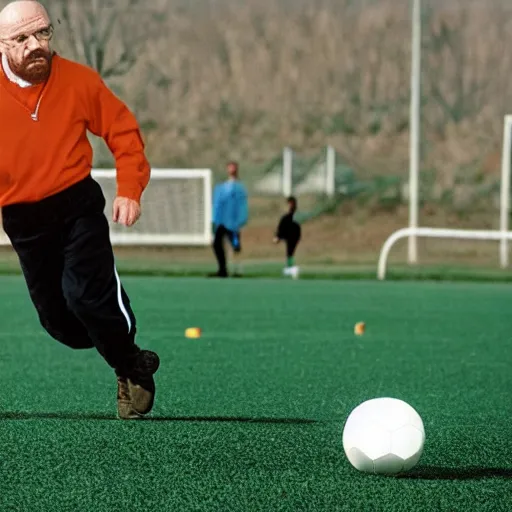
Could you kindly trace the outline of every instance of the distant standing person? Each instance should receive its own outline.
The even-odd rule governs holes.
[[[296,249],[301,238],[301,227],[294,219],[297,208],[297,199],[293,196],[289,196],[287,200],[288,209],[287,213],[282,216],[280,220],[275,234],[274,241],[276,244],[283,240],[286,244],[286,265],[283,271],[284,275],[297,278],[299,274],[299,267],[295,265],[294,257]]]
[[[246,225],[248,218],[248,207],[247,192],[245,187],[239,178],[239,168],[237,162],[232,161],[227,164],[228,179],[215,187],[213,197],[213,220],[214,238],[213,247],[218,265],[218,271],[211,276],[224,277],[228,276],[224,243],[226,237],[231,244],[236,260],[234,276],[236,277],[241,275],[238,258],[241,251],[241,229]]]

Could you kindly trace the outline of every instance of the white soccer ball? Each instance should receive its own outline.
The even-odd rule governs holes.
[[[393,475],[410,470],[416,465],[422,455],[425,439],[424,425],[421,418],[414,408],[402,400],[391,398],[375,398],[362,403],[351,412],[346,422],[343,433],[343,445],[346,456],[352,465],[359,471],[376,474]]]

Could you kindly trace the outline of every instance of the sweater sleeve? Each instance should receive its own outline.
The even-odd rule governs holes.
[[[103,138],[115,158],[117,174],[117,196],[126,197],[140,202],[141,196],[149,181],[150,175],[150,166],[144,152],[144,145],[137,120],[134,115],[122,101],[108,88],[99,75],[95,74],[92,79],[91,87],[89,91],[89,130],[94,134]]]

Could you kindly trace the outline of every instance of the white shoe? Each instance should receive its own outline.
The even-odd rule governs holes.
[[[284,276],[288,276],[292,274],[290,274],[291,267],[285,267],[282,272]]]
[[[300,271],[298,266],[294,266],[290,268],[289,271],[288,275],[289,275],[294,279],[298,279]]]

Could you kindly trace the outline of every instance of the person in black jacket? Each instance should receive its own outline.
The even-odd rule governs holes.
[[[301,238],[301,227],[294,219],[297,208],[297,199],[293,196],[291,196],[286,199],[288,206],[288,212],[281,217],[275,234],[274,241],[277,245],[280,241],[285,241],[286,245],[286,265],[283,271],[284,275],[297,278],[299,273],[299,267],[295,265],[294,258],[295,252]]]

